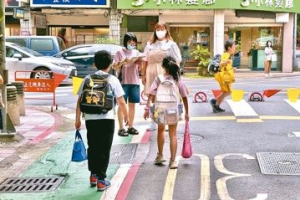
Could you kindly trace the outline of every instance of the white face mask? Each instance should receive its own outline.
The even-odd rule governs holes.
[[[156,35],[159,39],[163,39],[166,35],[167,31],[165,30],[158,30],[156,31]]]

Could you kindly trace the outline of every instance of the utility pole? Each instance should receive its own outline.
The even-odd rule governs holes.
[[[0,0],[0,73],[3,78],[4,82],[0,87],[2,92],[2,96],[3,104],[5,105],[0,114],[2,114],[2,119],[3,127],[2,131],[1,136],[2,134],[3,133],[7,133],[7,127],[6,104],[6,86],[8,78],[7,76],[8,74],[6,69],[5,71],[5,58],[6,54],[5,43],[5,9],[4,0]]]

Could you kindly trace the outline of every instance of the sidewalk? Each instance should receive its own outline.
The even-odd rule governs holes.
[[[55,114],[49,114],[45,112],[40,111],[36,109],[31,108],[26,110],[26,116],[20,116],[20,125],[15,127],[17,133],[14,137],[0,138],[7,141],[0,143],[0,183],[5,179],[12,176],[17,176],[25,169],[31,164],[35,161],[36,156],[43,152],[35,150],[30,148],[44,139],[56,130],[61,123],[59,116]],[[28,150],[28,152],[24,152],[24,148]],[[24,155],[24,157],[20,157],[20,155]]]
[[[65,178],[56,190],[43,192],[11,193],[0,193],[0,199],[7,199],[22,200],[26,199],[35,200],[62,199],[66,200],[99,199],[115,199],[118,192],[123,191],[122,196],[126,191],[127,187],[124,189],[120,188],[123,182],[133,170],[139,169],[135,163],[131,164],[114,163],[110,164],[107,172],[108,178],[112,183],[112,187],[106,192],[96,192],[96,188],[90,188],[88,180],[89,174],[86,161],[78,163],[71,162],[72,146],[73,146],[75,131],[68,131],[63,133],[57,132],[59,127],[62,123],[62,117],[55,113],[47,113],[34,108],[26,110],[26,116],[21,117],[21,125],[16,127],[17,132],[23,137],[21,142],[16,145],[5,145],[0,142],[0,185],[6,178],[19,177],[23,178],[34,177],[50,177],[57,176]],[[149,149],[147,146],[148,140],[150,136],[150,132],[146,133],[146,126],[142,125],[138,127],[140,131],[139,135],[131,135],[128,137],[119,137],[115,133],[114,144],[118,149],[120,145],[134,146],[138,144],[142,144],[146,145],[145,149]],[[140,149],[134,157],[139,157],[147,155],[147,153]],[[86,144],[86,131],[83,124],[81,132],[84,141]],[[126,152],[122,153],[117,153],[121,156],[125,156]],[[71,119],[74,118],[73,114],[67,116]],[[131,185],[127,182],[127,186]]]

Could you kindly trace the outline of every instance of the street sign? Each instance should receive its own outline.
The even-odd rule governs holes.
[[[110,0],[89,0],[85,1],[75,0],[31,0],[31,7],[73,7],[71,8],[78,7],[92,7],[105,8],[109,8],[110,6]]]

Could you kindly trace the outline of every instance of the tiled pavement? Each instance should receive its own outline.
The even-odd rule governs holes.
[[[25,142],[30,142],[35,143],[41,140],[51,133],[51,132],[55,130],[57,125],[55,119],[56,121],[55,116],[52,115],[45,112],[42,112],[38,110],[32,109],[28,109],[25,116],[20,116],[20,122],[21,122],[19,126],[15,126],[16,132],[20,134],[25,140]],[[15,146],[10,146],[6,147],[5,145],[3,146],[0,145],[0,163],[5,159],[10,156],[14,154],[17,150]],[[23,144],[24,146],[24,141]]]

